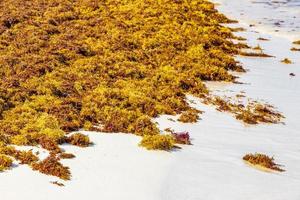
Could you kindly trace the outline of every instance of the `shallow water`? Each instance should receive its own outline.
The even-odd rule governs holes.
[[[219,9],[226,11],[226,14],[240,21],[256,26],[259,31],[285,37],[291,40],[295,40],[300,38],[300,0],[272,0],[274,1],[266,0],[238,0],[240,1],[232,0],[214,0],[212,1],[223,5]]]

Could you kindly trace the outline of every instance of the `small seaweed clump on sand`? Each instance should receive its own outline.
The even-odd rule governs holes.
[[[0,144],[0,154],[6,155],[12,157],[16,160],[20,161],[20,164],[25,164],[30,165],[35,162],[39,161],[39,158],[35,155],[33,154],[31,150],[27,151],[23,151],[15,149],[15,147],[11,146],[5,146]]]
[[[203,113],[202,112],[196,109],[192,108],[188,110],[183,112],[180,116],[178,120],[179,121],[185,123],[194,123],[198,121],[200,119],[199,114]]]
[[[293,47],[289,50],[294,51],[300,51],[300,48]]]
[[[281,60],[282,63],[287,64],[292,64],[292,61],[290,59],[286,58],[282,59],[284,60]]]
[[[50,155],[45,159],[39,162],[35,163],[32,164],[32,166],[33,170],[37,170],[41,172],[42,173],[49,175],[56,176],[64,180],[69,180],[71,175],[71,174],[68,167],[64,166],[59,162],[59,158],[55,157],[55,155]]]
[[[252,48],[255,50],[262,51],[263,50],[261,46],[259,45],[256,46]]]
[[[296,40],[298,41],[294,41],[293,44],[300,45],[300,40]]]
[[[246,107],[246,109],[242,109],[238,111],[237,110],[236,119],[241,120],[246,123],[250,124],[267,123],[275,123],[273,124],[279,123],[284,116],[280,113],[276,111],[275,111],[273,106],[267,104],[253,103]]]
[[[245,123],[249,124],[268,123],[274,123],[272,124],[280,123],[284,117],[282,114],[275,110],[273,106],[272,105],[260,103],[256,101],[249,101],[246,106],[240,103],[235,103],[230,100],[225,98],[223,99],[217,96],[213,97],[210,97],[206,99],[205,103],[210,103],[216,106],[217,106],[217,110],[226,112],[230,112],[234,114],[236,118],[237,119],[242,121]]]
[[[79,133],[76,133],[70,136],[65,139],[67,143],[77,146],[82,147],[86,147],[90,145],[91,143],[89,137],[83,134]]]
[[[190,136],[188,132],[173,132],[171,133],[174,138],[175,142],[175,143],[180,144],[182,144],[191,145]]]
[[[174,140],[173,136],[169,135],[145,135],[140,143],[140,146],[144,147],[149,150],[170,150],[174,148],[175,141]]]
[[[13,160],[7,156],[5,155],[0,154],[0,172],[4,170],[8,169],[12,166]]]
[[[64,159],[70,159],[75,158],[75,155],[71,153],[66,153],[64,152],[60,154],[59,157],[59,158]]]
[[[174,141],[178,144],[182,144],[191,145],[190,137],[189,132],[183,131],[185,132],[176,132],[170,128],[166,128],[165,131],[166,132],[172,135],[170,136],[173,136]]]
[[[239,55],[243,56],[252,57],[266,57],[264,58],[274,57],[272,56],[262,52],[248,52],[240,51]]]
[[[64,184],[57,181],[51,181],[53,182],[49,182],[60,187],[66,186]]]
[[[256,167],[259,167],[265,170],[272,170],[281,172],[284,171],[284,170],[279,167],[279,165],[274,162],[274,158],[263,154],[256,153],[254,154],[248,154],[243,157],[243,160],[252,165]]]
[[[27,164],[29,165],[35,162],[39,161],[39,158],[35,155],[31,152],[33,151],[16,151],[15,156],[14,154],[15,159],[20,161],[20,164]]]
[[[269,39],[261,37],[260,37],[258,38],[257,39],[257,40],[264,41],[269,41]]]

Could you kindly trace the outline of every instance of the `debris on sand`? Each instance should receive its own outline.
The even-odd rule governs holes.
[[[275,171],[282,172],[286,170],[281,169],[279,165],[274,162],[274,158],[263,154],[257,153],[254,154],[248,154],[243,157],[243,159],[248,165],[249,163],[251,167],[252,166],[258,169],[260,169],[266,171]]]

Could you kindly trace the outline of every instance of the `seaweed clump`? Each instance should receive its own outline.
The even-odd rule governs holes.
[[[269,39],[261,37],[260,37],[258,38],[257,39],[257,40],[264,41],[269,41]]]
[[[203,113],[202,112],[196,109],[192,108],[193,109],[190,109],[182,113],[179,118],[178,121],[185,123],[194,123],[198,121],[200,119],[199,114]]]
[[[280,166],[274,162],[274,158],[263,154],[256,153],[254,154],[248,154],[243,157],[243,160],[249,163],[249,164],[267,169],[273,170],[281,172],[285,171],[284,170],[280,168]]]
[[[188,132],[173,132],[171,133],[174,138],[175,142],[178,144],[182,144],[191,145],[191,143],[190,136]]]
[[[300,45],[300,40],[296,40],[298,41],[294,41],[293,44]]]
[[[246,123],[250,124],[267,123],[275,123],[273,124],[279,123],[284,116],[280,113],[274,110],[273,106],[266,104],[255,103],[254,105],[250,105],[245,109],[243,109],[239,112],[237,112],[236,117],[236,119],[241,120]]]
[[[31,165],[33,163],[38,161],[40,159],[34,154],[33,154],[31,150],[27,151],[23,151],[15,149],[15,147],[11,146],[5,146],[0,144],[0,154],[12,157],[13,158],[16,160],[20,161],[19,165],[20,164],[24,164]]]
[[[86,147],[90,145],[91,143],[89,137],[83,134],[79,133],[76,133],[70,136],[65,139],[67,143],[77,146],[82,147]]]
[[[66,186],[62,183],[57,181],[51,181],[53,182],[49,182],[60,187]]]
[[[300,48],[293,47],[289,50],[294,51],[300,51]]]
[[[290,59],[286,58],[282,59],[284,60],[281,60],[282,63],[287,64],[292,64],[292,61]]]
[[[60,154],[59,157],[59,158],[64,159],[70,159],[75,158],[75,155],[71,153],[66,153],[64,152]]]
[[[14,154],[15,159],[20,161],[20,164],[27,164],[29,165],[38,161],[39,161],[39,158],[37,156],[32,153],[32,151],[16,151],[15,156]]]
[[[12,166],[13,160],[7,156],[5,155],[0,154],[0,171],[2,171],[8,169]]]
[[[41,137],[39,140],[39,145],[40,143],[41,147],[51,152],[52,153],[57,154],[55,153],[60,153],[61,151],[60,147],[58,146],[57,142],[56,142],[53,140],[47,137]]]
[[[221,98],[217,96],[213,97],[210,97],[206,99],[205,103],[209,103],[215,105],[217,110],[223,112],[229,112],[234,114],[236,119],[242,121],[247,124],[269,123],[276,124],[281,122],[284,117],[281,113],[275,110],[274,106],[267,104],[260,103],[256,101],[250,101],[245,105],[240,103],[236,103],[232,101],[225,98]]]
[[[145,135],[140,143],[140,146],[144,147],[149,150],[172,150],[174,147],[175,142],[173,136],[169,135]]]
[[[61,160],[54,155],[50,155],[45,159],[39,162],[35,163],[32,164],[32,166],[33,170],[37,170],[41,172],[42,173],[49,175],[56,176],[64,180],[69,180],[71,176],[71,174],[69,168],[69,167],[64,166],[58,161]]]
[[[260,57],[267,58],[274,57],[274,56],[261,52],[245,52],[241,51],[240,54],[241,56],[252,57]]]

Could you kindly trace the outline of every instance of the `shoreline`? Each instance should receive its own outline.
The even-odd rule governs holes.
[[[211,0],[216,6],[219,11],[224,14],[230,18],[238,20],[240,24],[246,27],[252,26],[254,31],[256,31],[262,34],[273,35],[277,37],[283,37],[287,39],[291,42],[298,40],[300,36],[300,28],[296,25],[294,21],[296,20],[297,16],[300,12],[295,10],[293,15],[285,9],[279,10],[274,10],[277,9],[272,7],[268,8],[268,6],[264,7],[262,5],[264,4],[255,4],[252,2],[246,0],[242,0],[242,1],[238,3],[233,0],[226,1],[222,0]],[[258,16],[254,16],[249,12],[247,11],[247,7],[254,10],[258,12]],[[272,16],[273,12],[279,13],[282,18],[276,16],[275,19],[271,20],[272,18],[267,17]],[[276,4],[281,2],[272,2],[268,5]],[[292,24],[296,27],[296,30],[289,25]],[[286,22],[284,18],[287,18]],[[291,17],[286,17],[289,15]]]
[[[234,96],[242,91],[249,97],[265,101],[274,105],[285,115],[285,124],[248,126],[236,121],[228,114],[219,112],[202,104],[194,105],[205,112],[202,116],[202,120],[196,125],[190,125],[187,129],[191,130],[195,145],[188,149],[184,149],[177,157],[176,166],[165,181],[165,185],[168,185],[168,193],[163,195],[163,200],[175,199],[173,200],[188,199],[195,200],[203,198],[208,199],[229,199],[234,200],[245,199],[250,200],[254,199],[259,200],[271,199],[276,200],[297,200],[300,195],[298,187],[300,183],[300,154],[298,146],[300,139],[299,131],[300,127],[298,121],[300,112],[299,108],[300,96],[299,88],[300,84],[299,53],[289,51],[292,45],[290,40],[284,37],[258,32],[255,26],[250,28],[249,24],[238,23],[230,26],[246,28],[245,32],[238,32],[237,35],[246,38],[248,44],[254,47],[258,44],[263,48],[266,53],[275,56],[274,58],[253,58],[237,56],[243,67],[249,71],[240,75],[238,81],[245,84],[209,83],[209,88],[214,92],[221,95]],[[250,152],[261,152],[275,157],[278,161],[287,171],[281,174],[261,172],[248,166],[240,160],[243,155]],[[291,65],[286,65],[279,61],[287,56],[295,62]],[[217,9],[226,15],[226,6],[218,5]],[[269,41],[258,41],[259,37],[269,38]],[[295,77],[288,76],[291,72],[296,73]],[[166,127],[175,125],[169,123]],[[189,161],[194,166],[188,166]],[[174,128],[180,128],[180,124]],[[198,187],[187,187],[194,185]],[[183,173],[178,175],[178,171]]]

